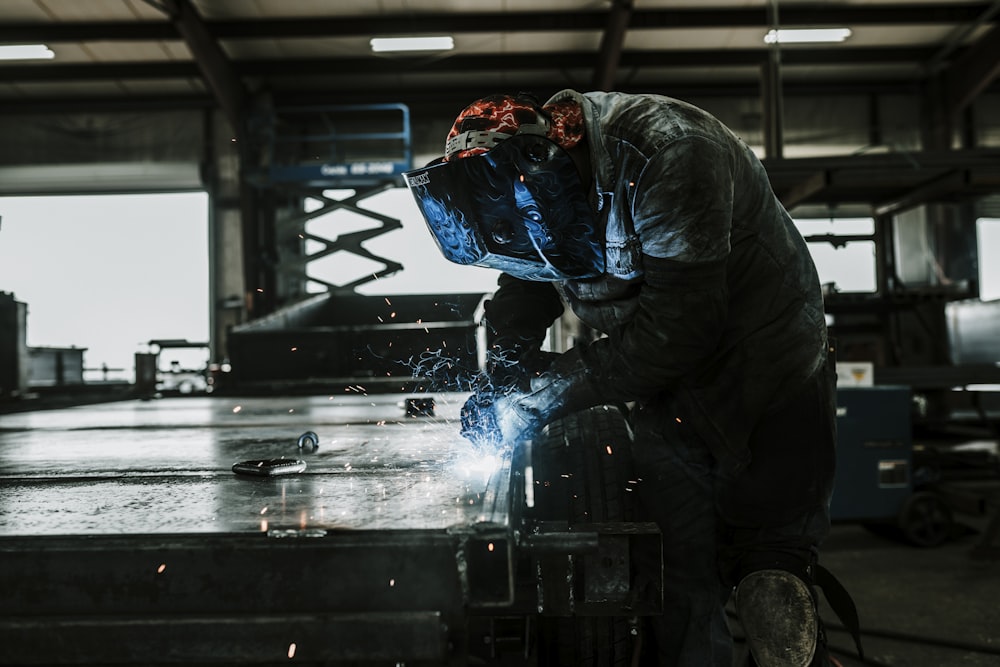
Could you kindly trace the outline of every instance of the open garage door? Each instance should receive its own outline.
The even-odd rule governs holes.
[[[29,348],[83,349],[83,374],[86,381],[133,381],[134,354],[152,339],[209,339],[209,260],[208,195],[203,192],[70,196],[0,197],[0,291],[11,293],[28,307],[26,340]]]

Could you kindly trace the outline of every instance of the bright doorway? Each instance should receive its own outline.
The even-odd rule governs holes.
[[[184,339],[201,342],[209,340],[209,266],[208,197],[204,192],[110,195],[0,197],[0,291],[11,293],[28,307],[26,340],[29,347],[84,347],[85,380],[134,381],[134,353],[147,351],[146,344],[152,339]],[[198,362],[184,359],[182,365]]]

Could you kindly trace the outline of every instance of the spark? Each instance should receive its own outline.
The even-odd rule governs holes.
[[[162,574],[165,570],[166,569],[166,565],[167,564],[163,563],[158,566],[157,571],[158,574]]]
[[[238,413],[242,410],[242,406],[236,405],[232,410],[233,414]]]
[[[294,346],[292,347],[291,347],[290,351],[295,352],[299,349],[298,348]]]
[[[489,552],[493,552],[495,548],[494,545],[494,543],[490,542],[487,547]]]
[[[393,578],[389,580],[389,585],[390,587],[394,587],[395,585],[395,579]]]
[[[612,455],[613,454],[612,447],[609,445],[607,445],[606,448],[608,455]]]
[[[392,305],[391,302],[388,297],[385,297],[384,299],[387,305],[391,306]]]
[[[267,519],[262,519],[260,523],[260,528],[261,532],[267,532],[268,528],[268,523]]]
[[[682,421],[680,417],[675,417],[675,421],[678,423],[682,423]]]
[[[260,515],[265,515],[268,509],[267,505],[260,510]]]
[[[296,644],[294,643],[290,643],[287,654],[289,659],[295,658],[294,657],[296,650]]]

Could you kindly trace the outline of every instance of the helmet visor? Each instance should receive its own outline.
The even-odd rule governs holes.
[[[569,155],[554,142],[536,135],[518,135],[510,138],[483,154],[428,166],[405,174],[406,182],[443,255],[452,262],[498,269],[525,280],[556,281],[596,277],[604,272],[604,254],[597,230],[596,219],[590,207],[577,169]]]

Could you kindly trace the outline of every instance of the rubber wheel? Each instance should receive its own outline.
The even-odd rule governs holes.
[[[622,412],[614,406],[598,406],[550,424],[545,433],[532,442],[532,463],[534,482],[534,508],[527,512],[537,520],[566,521],[570,524],[631,520],[632,514],[628,481],[632,480],[631,434]],[[539,620],[538,638],[539,666],[607,667],[630,664],[631,635],[627,619],[622,617],[561,617],[541,616]]]
[[[952,513],[944,501],[934,493],[924,491],[912,494],[903,505],[898,518],[898,526],[905,540],[914,545],[922,547],[932,547],[941,545],[948,540],[952,533],[953,527]]]

